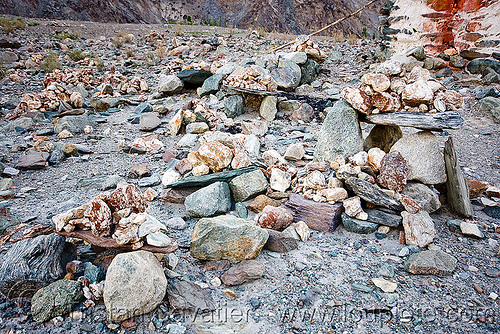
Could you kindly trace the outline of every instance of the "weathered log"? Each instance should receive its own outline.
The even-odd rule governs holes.
[[[93,245],[104,248],[114,248],[126,251],[132,251],[132,245],[119,245],[114,239],[102,237],[97,237],[89,230],[76,230],[72,232],[56,232],[56,233],[65,237],[68,237],[81,239]],[[149,251],[155,253],[171,253],[178,249],[178,244],[173,240],[173,244],[165,247],[157,247],[145,244],[139,249],[142,250]]]
[[[341,203],[332,204],[326,203],[320,203],[310,200],[305,199],[303,196],[293,193],[291,193],[288,201],[282,207],[288,210],[292,213],[295,222],[299,221],[303,221],[312,229],[325,232],[334,232],[341,222],[341,215],[343,211],[343,207]]]
[[[446,184],[447,188],[447,198],[451,209],[457,213],[466,217],[472,217],[473,212],[469,196],[469,192],[467,184],[460,167],[454,146],[452,137],[450,136],[445,144],[444,153],[445,163],[447,175],[447,180]]]
[[[232,170],[225,171],[217,173],[210,174],[199,176],[190,176],[183,179],[179,181],[166,186],[170,188],[181,187],[188,187],[205,186],[211,184],[215,182],[229,182],[235,177],[247,173],[251,172],[259,168],[255,166],[251,166],[243,168]]]
[[[434,113],[421,113],[399,112],[390,113],[374,114],[367,116],[362,120],[368,123],[383,125],[411,127],[428,130],[440,131],[444,129],[458,129],[463,125],[464,121],[460,114],[458,112],[448,111],[450,112]]]
[[[392,210],[398,211],[402,211],[405,209],[400,202],[394,198],[372,184],[364,180],[355,177],[351,177],[346,181],[346,185],[359,197],[367,202],[378,206],[382,206]]]

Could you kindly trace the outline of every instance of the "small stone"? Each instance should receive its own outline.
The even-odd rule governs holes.
[[[382,165],[382,161],[386,154],[383,150],[377,147],[374,147],[368,150],[368,164],[372,169],[374,172],[378,172],[380,169]]]
[[[146,237],[147,244],[152,246],[159,247],[166,247],[173,244],[173,243],[172,239],[162,232],[152,232],[154,233],[149,233]]]
[[[204,164],[202,164],[197,166],[192,169],[192,174],[195,176],[200,176],[208,174],[210,170],[208,166]]]
[[[199,134],[208,131],[209,129],[208,125],[204,122],[194,122],[196,123],[191,123],[186,126],[186,132],[188,133],[195,134]]]
[[[202,144],[200,148],[198,149],[197,154],[200,160],[204,163],[214,172],[218,172],[230,165],[233,158],[233,153],[231,149],[217,141],[209,141],[209,142]]]
[[[288,210],[282,208],[271,206],[266,206],[260,214],[258,218],[257,225],[263,228],[266,228],[281,231],[290,226],[293,221],[293,217]]]
[[[22,156],[16,165],[16,168],[22,170],[35,170],[42,169],[48,166],[47,160],[50,156],[49,153],[43,152],[33,152]]]
[[[281,202],[280,202],[269,197],[265,195],[258,195],[252,202],[247,205],[247,209],[253,212],[258,213],[262,211],[266,206],[273,206],[277,207],[281,205]]]
[[[379,92],[384,92],[390,87],[391,83],[389,79],[384,74],[378,73],[368,73],[364,75],[363,75],[361,79],[361,82],[366,85],[368,85],[372,87],[374,91]]]
[[[33,296],[31,303],[31,313],[35,321],[42,323],[52,318],[66,314],[70,312],[75,304],[77,304],[83,297],[82,288],[80,282],[64,279],[55,282],[37,291]]]
[[[350,232],[362,234],[368,234],[372,233],[376,231],[378,227],[378,225],[373,223],[353,218],[349,217],[347,214],[343,213],[342,216],[342,223],[345,229]]]
[[[93,263],[89,263],[86,267],[84,273],[84,277],[85,277],[89,279],[91,283],[97,283],[103,280],[104,278],[104,274],[102,270],[97,266],[92,264]]]
[[[183,90],[184,85],[182,81],[175,75],[163,75],[159,77],[158,88],[158,92],[162,93],[166,95],[173,95],[178,93]]]
[[[247,200],[266,191],[268,186],[267,178],[266,178],[261,170],[256,170],[251,172],[240,175],[232,179],[229,184],[233,195],[234,200],[237,202],[242,202]]]
[[[438,193],[437,194],[427,186],[421,183],[409,182],[406,186],[402,193],[403,194],[410,197],[418,203],[422,209],[430,213],[437,211],[441,206]]]
[[[407,261],[405,265],[405,269],[412,274],[425,275],[436,275],[438,276],[451,275],[455,269],[457,264],[457,259],[450,255],[440,250],[428,250],[412,254]]]
[[[244,103],[243,98],[239,95],[231,95],[233,96],[226,97],[224,100],[224,106],[226,115],[230,118],[233,118],[242,114],[243,113]]]
[[[406,239],[406,243],[410,245],[415,245],[419,247],[424,247],[431,243],[435,239],[436,233],[434,226],[434,222],[426,211],[420,211],[419,213],[413,214],[403,211],[401,214],[403,218],[403,225]]]
[[[135,165],[137,166],[133,166],[130,170],[129,177],[134,178],[141,178],[151,176],[151,172],[147,166],[139,165]]]
[[[408,165],[402,155],[398,152],[391,152],[386,154],[382,160],[381,163],[380,173],[377,179],[377,183],[382,186],[397,192],[402,192],[406,185],[406,179],[408,175],[409,171]]]
[[[230,286],[239,285],[259,278],[263,276],[265,271],[264,265],[258,261],[254,260],[244,260],[231,268],[222,275],[221,279],[224,284]]]
[[[293,161],[297,161],[302,160],[305,154],[305,151],[302,144],[291,144],[287,149],[285,153],[284,158],[287,160]]]
[[[162,182],[163,186],[167,187],[167,186],[176,182],[182,178],[181,174],[177,172],[173,167],[165,172],[162,178]]]
[[[207,217],[215,215],[223,214],[229,211],[231,206],[231,196],[228,184],[224,182],[216,182],[208,186],[200,189],[187,197],[185,201],[186,212],[193,217]]]
[[[329,188],[321,190],[321,194],[325,197],[326,197],[327,201],[332,202],[341,202],[348,198],[348,193],[346,192],[348,191],[343,188]]]
[[[418,106],[423,103],[427,104],[432,101],[434,95],[432,90],[429,86],[426,81],[421,80],[410,84],[406,85],[401,94],[402,99],[407,105],[414,106]]]
[[[280,192],[284,192],[290,187],[291,181],[291,177],[290,173],[281,170],[281,169],[277,168],[273,168],[271,173],[270,184],[271,189],[276,190]]]
[[[157,114],[158,113],[151,112],[147,113],[141,114],[139,124],[139,130],[142,131],[151,131],[155,129],[161,125],[161,121]]]
[[[62,130],[59,134],[58,132],[57,138],[60,139],[65,139],[74,137],[72,133],[67,130]]]
[[[377,277],[379,278],[372,278],[372,282],[384,292],[387,293],[392,293],[396,290],[397,286],[397,283],[385,279],[381,277]]]
[[[466,235],[478,238],[484,238],[484,233],[483,233],[482,229],[480,229],[478,225],[473,223],[469,223],[462,221],[460,224],[460,229],[463,234]]]
[[[264,119],[268,121],[273,121],[277,112],[277,98],[273,96],[267,96],[263,98],[263,99],[260,106],[260,116]]]
[[[167,220],[165,224],[166,227],[178,230],[184,230],[187,226],[187,225],[183,218],[179,217],[175,217]]]
[[[248,135],[254,135],[258,137],[263,137],[268,131],[268,126],[266,121],[262,121],[253,119],[251,120],[243,121],[241,122],[242,130],[243,134]]]
[[[355,197],[348,198],[343,201],[343,205],[345,210],[345,214],[350,217],[354,217],[363,211],[361,204],[360,198],[357,196],[353,196]]]
[[[285,253],[297,249],[298,245],[296,239],[292,238],[286,236],[282,233],[274,230],[268,229],[269,237],[264,247],[266,249],[272,252],[281,253]]]
[[[304,242],[308,240],[310,237],[311,233],[309,228],[305,222],[304,221],[300,221],[296,223],[293,223],[292,225],[295,229],[297,233],[300,237],[300,240],[304,241]]]

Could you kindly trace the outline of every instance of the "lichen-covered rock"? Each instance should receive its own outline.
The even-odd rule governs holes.
[[[131,208],[133,212],[137,213],[144,212],[146,209],[148,204],[141,191],[137,186],[131,184],[126,184],[118,188],[111,192],[107,200],[108,205],[112,212],[127,208]]]
[[[82,287],[80,282],[66,279],[62,279],[55,282],[37,291],[33,296],[31,303],[31,313],[35,321],[42,323],[55,317],[64,315],[70,312],[74,306],[80,302],[83,298],[83,294]]]
[[[143,314],[150,312],[156,308],[162,301],[166,293],[167,281],[161,264],[151,252],[141,251],[117,254],[107,270],[103,296],[105,305],[110,318],[114,321],[122,321]]]
[[[402,192],[406,185],[406,179],[408,175],[409,171],[408,165],[402,155],[398,152],[391,152],[386,154],[382,160],[381,165],[380,173],[377,179],[378,184],[384,187],[397,192]]]
[[[191,255],[196,258],[203,260],[220,260],[224,259],[233,262],[239,262],[246,259],[253,259],[259,254],[268,238],[268,234],[266,230],[259,227],[248,221],[228,215],[211,218],[204,218],[199,220],[195,227],[191,241],[190,248]]]
[[[293,220],[293,216],[288,210],[278,207],[270,206],[266,206],[263,210],[259,215],[257,224],[263,228],[267,228],[275,230],[282,231],[292,224]]]
[[[401,214],[403,218],[403,225],[405,233],[406,243],[411,245],[415,245],[419,247],[424,247],[431,243],[434,239],[436,235],[435,227],[434,226],[434,222],[426,211],[421,211],[415,214],[404,211]]]

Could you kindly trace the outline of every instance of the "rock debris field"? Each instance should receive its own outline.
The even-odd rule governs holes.
[[[441,54],[428,54],[418,45],[404,54],[390,55],[373,40],[336,41],[329,37],[307,38],[237,29],[172,25],[125,25],[62,21],[31,20],[26,28],[0,32],[0,57],[2,64],[0,132],[0,333],[352,333],[463,332],[486,333],[500,331],[500,251],[500,176],[499,172],[500,74],[499,54],[449,49]],[[272,54],[271,49],[294,39],[292,46]]]

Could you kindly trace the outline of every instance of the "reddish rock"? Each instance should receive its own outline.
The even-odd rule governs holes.
[[[438,92],[436,95],[436,99],[438,99],[445,103],[447,111],[448,110],[456,110],[461,109],[464,103],[464,99],[462,95],[460,93],[453,90],[447,90],[443,92]]]
[[[90,203],[90,204],[85,215],[89,218],[91,226],[91,230],[94,235],[98,237],[103,237],[110,236],[113,222],[112,212],[108,206],[105,202],[101,200],[97,200]]]
[[[183,175],[192,170],[193,168],[192,164],[190,162],[187,158],[180,160],[175,167],[175,168],[179,173]]]
[[[173,158],[175,158],[175,155],[168,151],[166,151],[164,152],[162,157],[164,162],[167,163]]]
[[[488,187],[489,185],[486,183],[472,179],[468,178],[466,178],[467,184],[469,191],[469,197],[471,198],[475,198],[480,197],[483,193]]]
[[[371,104],[381,112],[398,112],[401,108],[401,103],[399,98],[396,94],[392,93],[382,92],[381,93],[377,92],[370,96],[370,100]]]
[[[254,260],[244,260],[231,268],[227,271],[221,276],[221,281],[226,285],[230,286],[239,285],[249,281],[257,279],[263,276],[265,269],[264,265],[258,261]]]
[[[369,115],[371,112],[371,108],[370,97],[364,92],[361,89],[352,87],[347,87],[342,90],[341,95],[352,107],[360,112],[364,113]]]
[[[107,203],[110,208],[113,212],[123,209],[127,208],[131,208],[133,212],[137,213],[144,212],[147,207],[147,202],[139,188],[134,185],[128,184],[118,188],[110,193]]]
[[[151,172],[148,168],[147,166],[140,165],[136,165],[131,168],[129,175],[129,177],[134,178],[138,178],[147,177],[151,176]]]
[[[408,174],[409,174],[409,168],[407,162],[399,152],[391,152],[386,154],[382,160],[381,165],[380,173],[377,179],[378,184],[384,187],[394,191],[401,192],[405,188]]]
[[[398,194],[397,198],[402,204],[406,211],[412,214],[415,214],[419,212],[422,208],[419,203],[415,201],[415,200],[408,196],[403,194]]]
[[[290,226],[293,221],[293,216],[285,209],[277,207],[270,206],[266,206],[261,213],[258,219],[257,225],[263,228],[267,228],[276,230],[281,231]]]
[[[259,213],[267,206],[279,207],[282,203],[269,197],[265,195],[258,195],[252,202],[247,205],[247,209],[251,211],[257,213]]]

